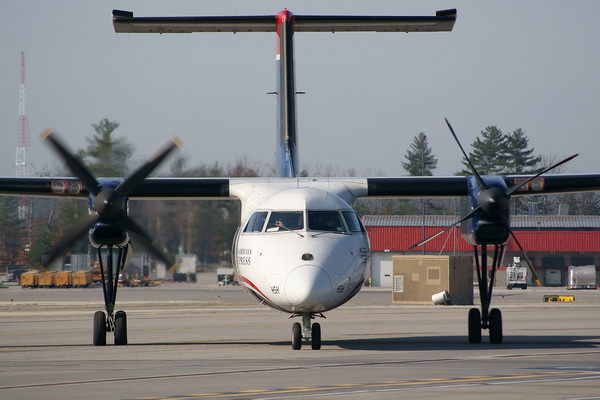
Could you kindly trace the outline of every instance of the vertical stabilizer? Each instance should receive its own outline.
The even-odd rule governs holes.
[[[276,15],[277,25],[277,47],[276,51],[277,75],[277,146],[276,153],[277,177],[296,177],[298,170],[298,159],[296,135],[297,127],[296,119],[295,88],[293,45],[294,15],[286,9]]]

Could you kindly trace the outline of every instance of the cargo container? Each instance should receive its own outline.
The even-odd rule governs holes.
[[[88,270],[80,270],[82,271],[73,272],[72,275],[72,283],[73,287],[87,287],[91,285],[92,281],[92,272]]]
[[[568,266],[568,280],[567,289],[596,289],[596,267],[593,265],[586,266]]]
[[[392,304],[430,304],[473,305],[473,264],[472,257],[462,256],[400,255],[392,256],[393,270]]]
[[[67,271],[60,271],[62,272],[57,272],[55,276],[55,286],[58,287],[71,287],[72,285],[73,275],[71,272]]]
[[[38,271],[28,271],[23,273],[22,273],[20,278],[21,280],[21,286],[24,287],[37,287],[38,281]]]
[[[40,287],[53,287],[55,286],[56,274],[55,272],[43,272],[38,274],[38,279],[37,286]]]

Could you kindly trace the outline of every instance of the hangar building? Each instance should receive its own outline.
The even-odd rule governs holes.
[[[566,286],[568,266],[577,266],[594,265],[600,272],[600,216],[526,216],[516,215],[511,217],[511,226],[515,235],[525,250],[544,286]],[[458,227],[453,228],[417,249],[408,250],[412,245],[452,224],[458,220],[458,216],[411,216],[407,215],[377,216],[366,215],[362,218],[370,239],[372,252],[371,280],[373,286],[392,286],[392,255],[473,255],[473,248],[463,240]],[[506,246],[506,251],[501,269],[498,274],[497,285],[505,285],[505,267],[512,261],[514,256],[523,256],[514,239],[510,239]]]

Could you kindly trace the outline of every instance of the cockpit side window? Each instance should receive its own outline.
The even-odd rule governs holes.
[[[265,223],[267,216],[268,212],[263,211],[261,212],[255,212],[250,218],[243,232],[261,232]]]
[[[365,232],[365,229],[360,220],[355,212],[349,211],[342,211],[343,215],[350,232]]]
[[[300,230],[304,229],[303,211],[272,211],[267,226],[267,232],[287,231],[291,231]]]
[[[344,232],[345,230],[342,220],[338,211],[308,211],[308,226],[309,230],[321,231],[338,232]]]

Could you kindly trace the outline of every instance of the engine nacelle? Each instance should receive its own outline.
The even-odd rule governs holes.
[[[125,246],[129,241],[129,237],[126,231],[116,224],[96,223],[90,230],[89,235],[90,242],[96,249],[104,245],[108,245]]]
[[[463,206],[463,213],[467,214],[474,210],[480,210],[476,214],[461,223],[461,233],[465,241],[472,245],[498,245],[505,244],[510,237],[510,205],[509,198],[506,194],[506,185],[502,179],[498,177],[482,177],[488,187],[484,189],[480,187],[477,181],[474,177],[469,177],[469,181],[468,185],[470,194]]]

